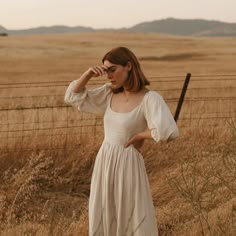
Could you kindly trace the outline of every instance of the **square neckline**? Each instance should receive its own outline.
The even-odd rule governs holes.
[[[108,106],[111,112],[112,111],[113,113],[120,114],[129,114],[138,109],[143,103],[145,99],[145,98],[147,95],[151,90],[148,90],[144,95],[142,99],[138,105],[134,107],[131,111],[125,112],[117,112],[113,110],[111,106],[112,98],[114,94],[114,93],[111,94]]]

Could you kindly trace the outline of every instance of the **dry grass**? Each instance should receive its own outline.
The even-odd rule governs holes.
[[[160,235],[189,235],[190,230],[192,235],[235,235],[235,206],[236,202],[235,167],[236,144],[233,138],[227,143],[217,144],[211,141],[188,140],[181,138],[174,143],[169,144],[168,151],[164,142],[153,147],[153,142],[147,142],[142,151],[144,152],[146,169],[148,174],[159,226]],[[43,152],[37,153],[17,159],[12,155],[0,159],[6,165],[1,165],[1,188],[0,201],[1,235],[17,235],[17,233],[32,235],[88,235],[88,201],[90,180],[93,163],[98,147],[89,147],[86,153],[76,150],[70,153],[67,157],[57,156],[52,157]]]
[[[222,97],[234,97],[235,93],[235,80],[211,81],[209,75],[236,74],[235,62],[236,56],[236,43],[234,38],[199,38],[164,36],[156,34],[104,33],[87,33],[75,35],[13,36],[0,38],[0,83],[12,83],[13,85],[1,89],[1,109],[16,108],[20,110],[0,111],[1,146],[0,165],[0,235],[88,235],[88,201],[90,181],[94,160],[102,138],[102,119],[86,114],[75,113],[72,109],[55,107],[64,104],[63,95],[68,82],[76,78],[90,65],[99,63],[100,59],[107,50],[118,45],[128,46],[137,54],[148,77],[158,76],[160,80],[152,83],[151,88],[156,89],[167,99],[178,97],[186,72],[191,72],[193,75],[187,95],[189,100],[185,102],[179,122],[181,138],[170,144],[160,143],[154,146],[152,142],[146,142],[143,150],[159,227],[160,235],[197,235],[235,235],[235,172],[235,138],[229,136],[228,127],[228,120],[221,117],[226,114],[235,121],[235,100],[226,100]],[[219,97],[223,99],[202,100],[190,100],[193,98],[207,96],[212,98]],[[50,106],[54,107],[42,110],[21,108],[40,106]],[[36,151],[15,151],[23,147],[33,147]],[[42,82],[50,82],[54,86],[40,87]],[[193,80],[200,74],[204,74],[203,81]],[[27,88],[15,85],[22,82],[29,83]],[[168,104],[173,112],[176,106],[175,102]],[[79,122],[83,128],[69,128]],[[90,124],[97,125],[88,129],[83,127]],[[90,136],[97,130],[96,140]],[[43,152],[39,151],[46,146],[49,150]],[[22,130],[14,133],[8,132],[16,129]],[[65,124],[67,129],[60,130]],[[104,83],[104,79],[95,82]],[[51,128],[46,132],[42,128]],[[40,82],[32,87],[33,82]],[[205,119],[211,115],[213,119]],[[174,76],[169,79],[164,76]],[[84,145],[89,140],[88,146]]]

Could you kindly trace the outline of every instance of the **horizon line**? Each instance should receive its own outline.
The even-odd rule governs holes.
[[[236,22],[229,21],[231,22],[226,21],[213,19],[197,18],[181,18],[169,17],[165,17],[167,18],[155,19],[147,21],[143,21],[132,25],[130,26],[112,27],[97,27],[81,25],[77,25],[61,24],[42,25],[35,26],[23,28],[17,28],[11,29],[4,26],[0,24],[0,26],[7,30],[13,31],[22,30],[27,30],[39,28],[47,28],[60,26],[61,27],[67,27],[72,28],[77,27],[90,28],[96,30],[102,30],[117,29],[121,29],[130,28],[143,23],[148,23],[156,21],[169,20],[167,19],[182,20],[201,20],[213,22],[217,22],[229,24],[236,24]]]

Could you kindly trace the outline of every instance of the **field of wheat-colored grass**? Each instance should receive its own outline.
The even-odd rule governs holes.
[[[57,35],[13,36],[0,38],[0,179],[0,235],[79,235],[84,236],[88,234],[88,201],[90,180],[94,161],[103,137],[102,117],[78,112],[74,109],[65,105],[63,98],[69,82],[78,78],[80,74],[92,65],[101,63],[102,56],[110,49],[117,46],[128,46],[137,56],[145,73],[151,82],[150,88],[158,91],[164,98],[174,114],[186,74],[190,71],[192,75],[178,123],[181,136],[171,144],[146,142],[142,150],[155,206],[160,235],[236,235],[236,188],[235,184],[236,172],[236,138],[235,134],[236,100],[236,42],[235,38],[200,38],[168,36],[153,34],[106,32]],[[88,87],[99,86],[108,80],[104,77],[91,80]]]

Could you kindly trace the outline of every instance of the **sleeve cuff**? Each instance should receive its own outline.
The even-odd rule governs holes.
[[[160,140],[160,135],[157,128],[153,128],[152,130],[151,128],[151,135],[153,139],[157,142],[161,141]]]

